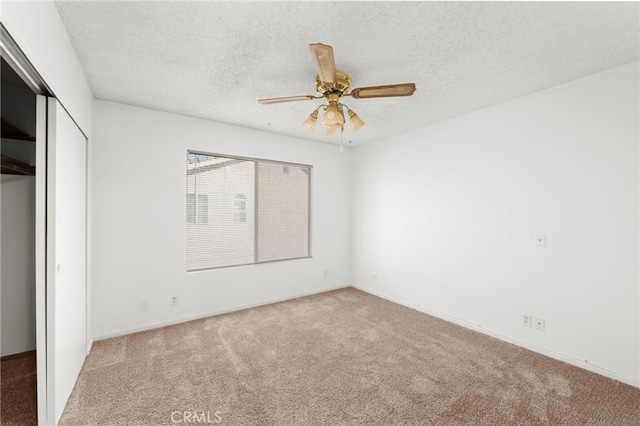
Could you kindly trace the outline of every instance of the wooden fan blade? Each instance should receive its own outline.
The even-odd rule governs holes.
[[[258,100],[259,103],[265,105],[277,103],[281,103],[298,101],[315,99],[317,97],[310,95],[303,95],[301,96],[295,96],[275,98],[262,99]]]
[[[328,85],[333,85],[336,81],[336,69],[332,46],[316,43],[318,44],[310,44],[309,47],[317,69],[319,80]]]
[[[367,98],[390,97],[410,96],[416,91],[415,83],[406,83],[402,84],[366,87],[353,89],[350,94],[353,98]]]

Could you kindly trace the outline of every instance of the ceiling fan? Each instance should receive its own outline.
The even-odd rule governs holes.
[[[304,128],[310,132],[314,132],[319,109],[324,109],[322,120],[327,136],[334,136],[343,131],[345,122],[344,111],[346,108],[352,128],[355,132],[365,124],[350,108],[340,102],[342,97],[350,96],[357,99],[410,96],[416,91],[415,83],[408,83],[357,88],[350,90],[351,80],[349,74],[336,70],[332,46],[317,43],[308,45],[318,72],[315,83],[318,96],[306,95],[263,99],[257,100],[261,104],[266,105],[270,104],[325,98],[327,103],[316,108],[303,123]]]

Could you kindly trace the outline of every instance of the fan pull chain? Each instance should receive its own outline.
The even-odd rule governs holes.
[[[341,128],[340,137],[340,152],[343,152],[343,128]]]

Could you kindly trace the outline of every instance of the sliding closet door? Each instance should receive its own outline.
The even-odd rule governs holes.
[[[47,327],[47,399],[48,423],[57,423],[73,388],[86,356],[87,344],[86,290],[87,286],[86,207],[86,137],[56,99],[50,97],[47,101],[47,247],[46,251]]]
[[[47,162],[47,98],[43,96],[37,96],[36,121],[36,173],[35,222],[35,263],[36,269],[35,273],[36,283],[36,338],[37,376],[37,408],[39,424],[47,424],[47,362],[46,307],[46,237],[47,180],[46,178]]]

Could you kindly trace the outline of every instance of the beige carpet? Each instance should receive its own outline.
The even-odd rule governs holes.
[[[4,357],[0,364],[0,425],[37,425],[36,380],[36,355],[34,350],[26,353]]]
[[[640,389],[565,364],[350,288],[98,342],[86,362],[60,424],[122,424],[161,425],[199,423],[234,425],[517,425],[639,425],[640,413]]]

